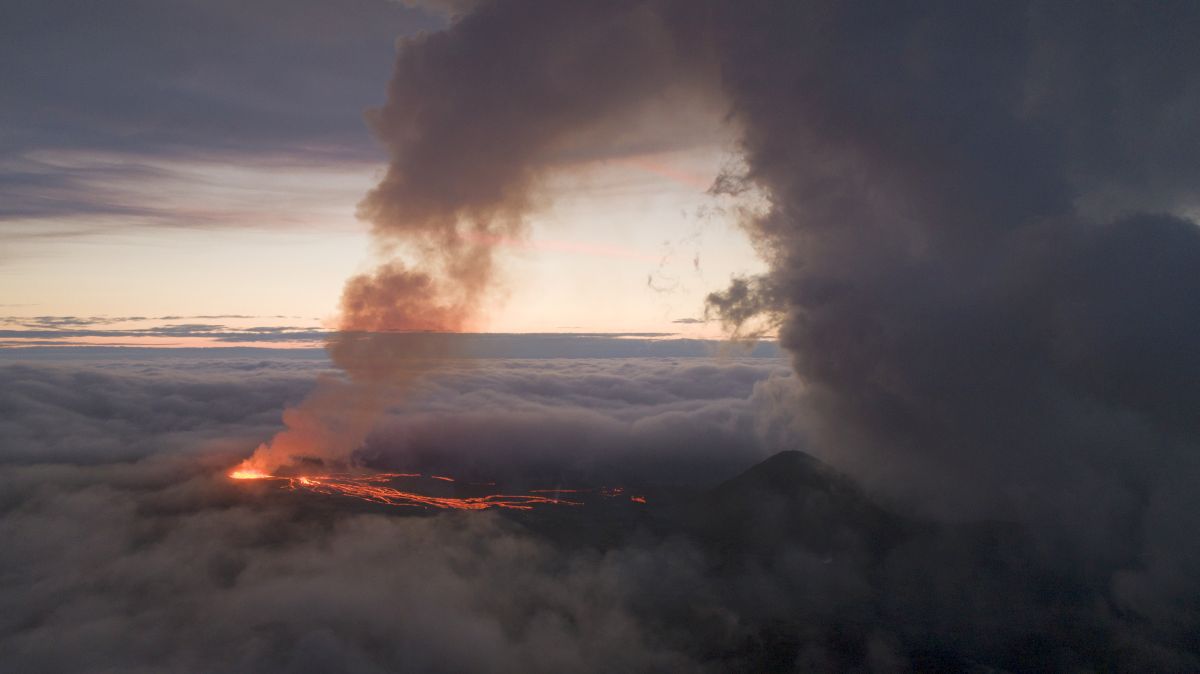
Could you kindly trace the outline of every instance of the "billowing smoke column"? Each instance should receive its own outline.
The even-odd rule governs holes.
[[[493,275],[489,241],[519,233],[522,215],[535,205],[538,181],[576,138],[604,139],[621,120],[672,86],[719,90],[741,142],[745,171],[719,180],[720,189],[754,188],[767,205],[745,223],[771,265],[766,277],[740,280],[709,302],[732,326],[764,313],[775,318],[802,385],[785,410],[812,451],[926,512],[1010,518],[1035,525],[1049,555],[1073,560],[1112,588],[1114,608],[1184,630],[1195,624],[1178,598],[1197,596],[1200,454],[1200,230],[1191,218],[1199,208],[1200,10],[1194,3],[1118,3],[796,2],[792,0],[625,0],[568,2],[533,0],[475,3],[447,29],[403,46],[386,105],[371,118],[394,157],[387,176],[362,204],[382,243],[416,251],[416,266],[391,265],[348,286],[346,329],[458,329],[478,315]],[[368,347],[365,365],[350,372],[370,372],[379,361]]]
[[[1142,528],[1157,504],[1164,475],[1193,474],[1200,388],[1199,234],[1187,215],[1196,208],[1200,52],[1189,5],[1063,7],[1045,4],[711,2],[533,0],[479,3],[443,30],[402,44],[385,106],[370,113],[370,123],[393,157],[386,176],[360,205],[384,252],[398,257],[346,285],[340,335],[329,345],[336,361],[351,374],[351,384],[325,387],[288,417],[289,429],[268,448],[274,464],[305,454],[345,456],[361,443],[381,405],[378,387],[414,372],[411,354],[379,334],[407,330],[455,331],[469,328],[485,310],[495,275],[494,242],[521,234],[524,215],[537,206],[539,180],[580,146],[620,136],[621,124],[674,89],[717,89],[741,138],[745,172],[719,181],[722,188],[755,187],[769,206],[746,224],[772,265],[765,278],[739,280],[710,304],[733,325],[763,312],[775,316],[804,386],[794,410],[815,453],[935,510],[1062,520],[1101,539]]]
[[[772,272],[712,297],[712,304],[736,322],[759,310],[778,313],[782,339],[807,387],[821,444],[870,464],[884,459],[918,489],[938,487],[987,507],[1034,505],[1050,483],[1106,491],[1145,483],[1148,467],[1196,440],[1200,388],[1199,309],[1200,229],[1183,215],[1195,211],[1200,163],[1180,150],[1200,144],[1200,127],[1189,121],[1200,108],[1200,41],[1184,26],[1196,20],[1194,7],[1177,4],[1151,8],[1108,4],[1068,9],[1054,3],[1008,3],[984,8],[973,3],[747,3],[722,13],[724,81],[735,116],[744,126],[745,180],[766,192],[771,208],[749,228],[771,254]]]
[[[583,150],[579,138],[616,138],[625,132],[622,124],[677,92],[696,88],[695,80],[712,75],[699,56],[677,46],[680,29],[648,4],[597,2],[564,3],[550,0],[514,6],[481,4],[475,12],[458,17],[448,29],[402,42],[384,107],[368,111],[368,123],[392,156],[386,175],[359,205],[359,216],[372,224],[377,246],[387,260],[373,273],[350,278],[343,293],[338,333],[327,346],[335,363],[349,374],[349,381],[325,380],[311,397],[283,415],[287,429],[259,449],[240,469],[268,474],[303,457],[344,461],[364,440],[386,404],[384,390],[415,378],[436,358],[448,356],[445,340],[402,338],[396,333],[464,331],[477,326],[496,290],[495,245],[523,235],[525,217],[539,200],[538,182],[547,172]]]
[[[1025,522],[1041,537],[1047,569],[1067,569],[1111,590],[1112,611],[1143,618],[1177,638],[1195,628],[1200,558],[1200,413],[1200,230],[1192,218],[1200,205],[1200,41],[1195,30],[1200,10],[1194,3],[984,3],[800,2],[754,0],[716,4],[715,30],[730,114],[740,125],[746,171],[725,185],[754,185],[770,206],[747,224],[772,265],[765,278],[743,279],[710,301],[735,324],[762,311],[774,315],[803,387],[781,413],[794,419],[812,450],[892,495],[936,515],[1000,517]]]
[[[622,125],[674,89],[705,90],[725,98],[731,127],[740,134],[744,172],[717,181],[722,189],[754,188],[767,205],[745,224],[772,266],[765,278],[740,279],[710,302],[733,325],[757,315],[774,316],[803,386],[786,410],[815,453],[927,511],[1049,521],[1068,538],[1119,568],[1153,547],[1182,555],[1178,535],[1159,529],[1165,512],[1193,525],[1199,512],[1183,476],[1198,476],[1200,353],[1195,340],[1200,323],[1200,234],[1189,216],[1197,207],[1200,90],[1196,8],[1189,4],[1064,6],[1058,3],[947,3],[613,0],[460,3],[449,28],[402,44],[386,105],[369,118],[393,156],[387,175],[360,205],[385,252],[407,255],[347,284],[342,334],[330,347],[352,381],[364,423],[372,417],[376,382],[402,374],[396,349],[359,331],[463,330],[485,310],[494,279],[493,243],[521,233],[523,216],[539,203],[539,181],[563,159],[620,136]],[[338,456],[358,445],[369,426],[337,410],[341,425]],[[332,450],[302,442],[279,438],[288,455]]]

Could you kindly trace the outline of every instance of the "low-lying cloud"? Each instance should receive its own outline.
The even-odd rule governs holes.
[[[0,528],[7,543],[0,557],[0,656],[19,671],[175,670],[272,671],[545,671],[622,666],[634,669],[683,667],[690,659],[650,634],[632,609],[630,573],[648,583],[661,560],[647,551],[567,553],[514,524],[488,514],[414,519],[344,513],[325,520],[285,502],[249,497],[224,477],[233,462],[276,428],[278,410],[308,393],[318,376],[330,376],[327,362],[289,355],[266,360],[181,357],[164,351],[141,360],[95,360],[82,364],[3,365],[0,437]],[[624,465],[624,477],[712,482],[761,459],[746,400],[756,383],[780,372],[779,363],[596,360],[590,361],[497,361],[432,373],[373,435],[365,460],[470,472],[535,465],[588,477]],[[664,432],[680,441],[673,448],[660,442]],[[661,472],[667,464],[684,470],[673,476]]]
[[[1153,535],[1130,550],[1147,556],[1147,567],[1107,555],[1077,558],[1034,529],[1015,522],[923,522],[909,506],[885,510],[832,470],[781,454],[756,473],[710,492],[710,488],[782,449],[804,447],[795,425],[778,415],[805,392],[781,360],[680,358],[490,359],[444,363],[398,393],[355,460],[368,466],[492,478],[521,488],[620,483],[650,490],[652,502],[631,516],[575,509],[528,518],[484,512],[421,517],[231,482],[227,470],[279,427],[278,410],[308,395],[319,377],[341,379],[327,360],[300,353],[219,356],[162,351],[0,365],[0,536],[0,658],[18,671],[453,671],[846,670],[898,671],[936,667],[1189,669],[1198,663],[1186,639],[1187,609],[1161,598],[1184,577],[1160,568]],[[1158,526],[1187,529],[1188,521],[1162,519]]]

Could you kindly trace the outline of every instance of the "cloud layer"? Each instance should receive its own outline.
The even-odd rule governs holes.
[[[329,363],[289,354],[263,359],[199,357],[160,351],[142,360],[91,360],[81,364],[5,365],[0,432],[0,530],[8,542],[0,556],[0,656],[22,671],[174,670],[179,671],[389,671],[398,667],[432,671],[554,671],[565,667],[587,671],[616,663],[632,668],[685,666],[690,658],[648,633],[631,606],[637,599],[629,574],[649,582],[653,564],[667,563],[643,552],[566,551],[494,516],[407,518],[352,514],[245,492],[223,476],[236,459],[276,427],[278,409],[306,394]],[[610,360],[482,362],[433,374],[373,435],[366,460],[393,465],[479,473],[585,479],[615,477],[711,482],[762,458],[746,401],[755,384],[780,370],[773,364]]]
[[[798,454],[784,455],[713,491],[709,488],[795,440],[773,425],[780,404],[797,386],[781,362],[642,359],[480,361],[430,372],[377,427],[358,458],[372,465],[497,479],[519,487],[625,483],[652,495],[644,510],[572,509],[506,517],[488,512],[421,517],[227,480],[229,467],[277,427],[276,410],[306,394],[329,363],[293,354],[226,359],[160,350],[140,358],[2,367],[0,446],[0,657],[22,671],[452,671],[751,670],[755,671],[1109,667],[1185,671],[1198,663],[1185,637],[1190,614],[1162,598],[1163,582],[1187,583],[1185,575],[1114,572],[1109,558],[1076,559],[1031,528],[1007,522],[937,524],[883,509],[846,478]],[[1188,522],[1163,518],[1160,525],[1187,529]]]
[[[738,279],[710,304],[734,328],[765,314],[775,323],[801,384],[777,384],[778,429],[790,428],[794,438],[914,511],[941,518],[1001,518],[1022,524],[1050,554],[1038,563],[1076,568],[1102,591],[1115,612],[1143,619],[1168,641],[1181,639],[1200,622],[1189,598],[1197,593],[1196,498],[1184,485],[1200,476],[1200,430],[1192,412],[1200,403],[1200,363],[1193,341],[1200,327],[1196,174],[1200,163],[1179,148],[1195,146],[1200,97],[1193,6],[1178,3],[1154,12],[1135,6],[1096,5],[1068,10],[1041,2],[976,5],[863,2],[541,2],[485,2],[441,32],[402,49],[377,129],[393,154],[389,175],[363,205],[382,232],[469,221],[523,214],[561,139],[617,137],[613,124],[672,84],[718,95],[740,140],[741,163],[716,184],[715,191],[756,197],[745,224],[772,269],[760,279]]]

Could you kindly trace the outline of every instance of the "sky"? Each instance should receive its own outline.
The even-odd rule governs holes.
[[[134,317],[193,315],[256,315],[264,326],[333,327],[344,280],[373,266],[380,253],[355,208],[386,168],[387,155],[364,121],[364,111],[383,103],[397,41],[444,26],[451,19],[439,8],[410,7],[390,0],[271,2],[174,2],[155,7],[125,0],[98,7],[86,2],[13,2],[0,9],[4,34],[0,161],[0,314],[11,316]],[[564,159],[542,187],[544,199],[528,216],[529,230],[500,245],[496,301],[472,329],[499,332],[660,332],[720,336],[716,326],[675,321],[703,318],[705,294],[722,287],[732,275],[762,271],[761,263],[726,200],[706,192],[734,149],[716,108],[673,112],[667,138],[649,143],[661,129],[647,130],[640,142]]]

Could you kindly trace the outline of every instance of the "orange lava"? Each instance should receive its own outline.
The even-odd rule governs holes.
[[[530,493],[522,494],[492,494],[475,497],[440,497],[399,490],[387,484],[397,479],[422,477],[421,474],[399,473],[382,473],[370,475],[339,474],[320,476],[285,477],[270,475],[254,469],[240,467],[229,474],[230,478],[239,480],[258,479],[268,479],[282,481],[285,487],[294,491],[307,491],[319,494],[343,496],[379,504],[433,509],[482,510],[493,508],[528,510],[540,505],[581,505],[577,502]],[[454,482],[453,478],[442,476],[429,476],[433,479]]]

